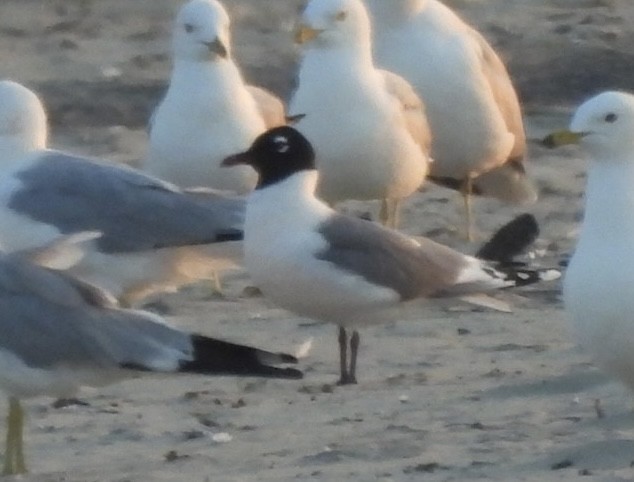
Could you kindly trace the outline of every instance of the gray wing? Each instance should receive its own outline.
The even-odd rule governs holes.
[[[82,368],[110,370],[128,366],[135,367],[161,368],[160,363],[174,363],[173,369],[177,369],[179,359],[187,360],[192,358],[190,336],[157,322],[152,315],[143,312],[115,309],[106,305],[98,289],[82,283],[59,272],[38,267],[22,259],[17,255],[1,254],[0,259],[0,311],[3,315],[0,319],[0,350],[5,350],[15,355],[30,367],[46,369],[62,365],[71,368]]]
[[[237,197],[190,195],[179,190],[174,186],[125,166],[112,165],[48,150],[39,162],[16,174],[22,185],[9,199],[9,208],[32,219],[55,226],[65,234],[81,231],[99,231],[103,236],[96,241],[100,250],[112,253],[141,251],[166,247],[202,244],[241,238],[246,200]]]
[[[47,270],[25,260],[18,254],[0,254],[0,353],[12,355],[28,367],[46,370],[76,370],[78,374],[77,384],[98,384],[111,381],[111,375],[122,369],[168,372],[184,372],[214,375],[256,376],[289,379],[303,378],[299,370],[272,366],[277,364],[297,363],[296,357],[282,353],[275,353],[199,335],[192,335],[172,328],[164,324],[161,319],[147,312],[120,309],[107,303],[100,295],[100,290],[69,277],[58,271]],[[85,377],[89,372],[93,378],[88,381]],[[106,376],[100,380],[100,373]]]
[[[317,254],[318,258],[332,263],[340,269],[359,275],[372,283],[392,289],[398,293],[403,301],[421,296],[432,296],[442,293],[454,285],[462,270],[467,264],[465,256],[451,249],[427,239],[415,240],[401,234],[384,228],[374,223],[341,215],[336,215],[321,225],[319,231],[328,243],[328,248]]]

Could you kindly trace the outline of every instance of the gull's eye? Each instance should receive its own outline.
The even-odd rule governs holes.
[[[614,123],[618,118],[618,116],[614,113],[609,113],[605,116],[604,120],[609,123]]]
[[[188,33],[190,33],[194,31],[194,26],[192,24],[188,23],[187,23],[185,24],[184,25],[184,30]]]
[[[276,136],[273,140],[275,147],[276,151],[280,153],[284,153],[288,151],[290,147],[288,143],[288,139],[284,136]]]
[[[340,11],[336,14],[335,19],[337,21],[341,21],[345,20],[347,16],[347,12],[345,11]]]

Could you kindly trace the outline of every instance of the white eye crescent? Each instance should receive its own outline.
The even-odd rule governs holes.
[[[288,139],[284,136],[276,136],[272,141],[276,144],[277,152],[283,153],[287,152],[290,148],[289,144],[288,143]]]

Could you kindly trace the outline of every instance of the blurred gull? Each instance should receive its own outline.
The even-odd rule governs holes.
[[[173,70],[168,91],[152,117],[150,128],[150,148],[143,167],[147,172],[183,187],[202,186],[245,193],[254,187],[257,177],[251,168],[243,166],[232,169],[219,169],[220,162],[227,155],[246,148],[265,128],[285,124],[285,111],[282,102],[271,93],[261,88],[246,85],[238,68],[231,56],[230,31],[230,19],[222,5],[217,0],[191,0],[182,7],[176,18],[173,35]]]
[[[43,106],[35,94],[19,84],[9,81],[0,81],[0,237],[0,244],[9,252],[46,244],[60,235],[83,231],[99,231],[103,235],[89,244],[85,258],[72,269],[72,273],[111,292],[124,303],[129,304],[152,293],[175,288],[182,284],[202,278],[213,278],[214,270],[235,266],[241,256],[241,242],[220,243],[220,241],[240,239],[244,215],[244,199],[226,197],[212,192],[183,193],[174,186],[127,167],[78,157],[46,148],[47,132],[46,117]]]
[[[554,145],[577,143],[589,153],[590,157],[585,195],[585,212],[577,246],[567,268],[564,283],[564,304],[581,346],[589,352],[598,366],[634,390],[634,193],[634,96],[628,93],[609,91],[589,99],[578,108],[572,119],[569,131],[557,133],[547,139]]]
[[[5,254],[0,252],[0,332],[0,389],[10,397],[7,433],[7,445],[4,456],[4,475],[27,472],[23,451],[23,411],[19,399],[43,395],[61,397],[72,395],[82,386],[100,386],[129,377],[156,372],[248,376],[289,379],[301,379],[302,373],[296,369],[271,366],[298,361],[291,355],[271,352],[180,331],[167,325],[162,318],[147,312],[119,308],[109,294],[64,273],[41,267],[27,260],[24,253]],[[45,248],[46,254],[38,253],[51,264],[69,264],[68,249],[70,244],[85,241],[90,235],[67,240]],[[54,258],[61,253],[62,260],[56,263]],[[27,257],[34,259],[36,253],[30,252]]]
[[[526,145],[520,104],[504,64],[482,35],[464,22],[447,7],[437,0],[365,0],[374,21],[373,40],[377,64],[401,75],[412,84],[425,103],[432,134],[431,154],[435,161],[431,166],[429,179],[440,184],[461,191],[465,201],[468,237],[472,239],[471,194],[495,197],[505,202],[522,204],[534,202],[537,198],[537,191],[525,172]]]
[[[382,199],[381,222],[394,228],[398,223],[399,202],[417,190],[424,180],[428,171],[430,136],[422,102],[404,79],[392,73],[376,69],[372,60],[369,19],[361,0],[311,0],[304,11],[297,39],[305,46],[299,73],[299,85],[291,100],[289,112],[293,116],[304,115],[295,125],[315,146],[320,179],[318,195],[330,204],[349,199],[365,200]]]

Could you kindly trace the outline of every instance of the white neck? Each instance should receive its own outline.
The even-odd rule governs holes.
[[[185,110],[192,119],[196,118],[205,126],[217,122],[235,122],[235,119],[253,119],[253,122],[262,122],[254,99],[248,90],[237,67],[232,61],[224,59],[216,62],[207,61],[203,62],[182,60],[175,61],[169,89],[164,103],[179,112]]]
[[[306,51],[301,63],[300,72],[300,84],[303,75],[313,76],[317,75],[319,79],[324,80],[332,77],[337,83],[344,80],[352,76],[359,75],[363,78],[366,78],[365,73],[371,70],[375,70],[371,52],[369,44],[367,46],[363,45],[351,45],[338,47],[322,48],[313,48]]]
[[[315,191],[318,180],[318,172],[314,170],[298,172],[279,182],[256,190],[250,194],[248,201],[245,228],[247,238],[255,225],[260,230],[266,229],[274,232],[279,229],[278,225],[289,226],[306,225],[325,218],[332,210],[324,203],[315,197]]]
[[[239,70],[233,61],[229,59],[224,59],[216,61],[202,61],[180,60],[175,60],[170,83],[170,89],[184,89],[189,90],[193,95],[198,89],[207,92],[210,97],[217,93],[219,98],[230,100],[226,93],[238,89],[244,89],[245,85]],[[218,86],[213,89],[209,89],[209,85]]]
[[[630,162],[612,162],[593,163],[588,171],[588,178],[586,190],[586,202],[584,220],[580,238],[580,245],[584,240],[587,232],[587,237],[599,237],[610,242],[623,239],[627,242],[634,240],[634,187],[634,164]],[[587,231],[586,226],[592,226],[592,231]]]
[[[23,162],[33,152],[46,149],[46,139],[36,136],[22,136],[10,135],[8,136],[0,136],[0,157],[2,161],[0,165],[0,169],[4,169],[10,166],[12,167]]]

